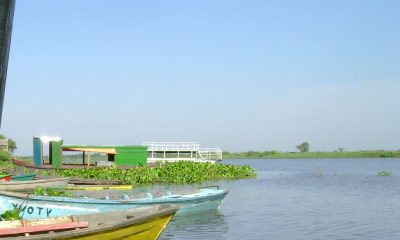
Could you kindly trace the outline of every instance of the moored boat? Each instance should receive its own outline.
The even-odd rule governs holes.
[[[156,196],[148,193],[146,197],[124,194],[115,199],[111,196],[104,196],[101,200],[100,198],[78,197],[61,197],[39,196],[34,195],[0,191],[0,207],[4,210],[12,210],[19,207],[21,208],[23,217],[27,219],[55,217],[70,215],[77,215],[127,209],[159,204],[179,204],[181,207],[178,213],[182,214],[186,213],[204,211],[218,208],[222,202],[228,191],[219,189],[209,188],[204,188],[191,192],[180,194],[172,194],[168,193],[160,196]],[[95,191],[99,193],[104,191]]]
[[[53,178],[49,179],[34,180],[26,181],[11,181],[7,182],[3,181],[0,181],[0,191],[24,191],[22,192],[34,191],[36,187],[48,188],[57,189],[63,189],[67,186],[69,179],[70,178]]]
[[[77,190],[92,191],[111,190],[129,190],[133,188],[133,185],[94,185],[90,186],[86,185],[71,185],[73,186],[68,186],[67,185],[66,190]]]
[[[7,182],[11,180],[11,175],[9,174],[0,174],[0,181],[7,181]]]
[[[33,178],[34,178],[36,174],[32,173],[27,173],[29,174],[20,174],[14,175],[14,173],[11,177],[11,180],[14,181],[24,181],[33,180]]]
[[[86,215],[41,219],[26,221],[28,220],[8,221],[0,222],[0,237],[5,237],[16,240],[23,239],[27,239],[27,235],[32,239],[126,239],[157,239],[180,206],[177,205],[156,205],[121,211],[115,211],[104,213],[86,214]]]
[[[52,165],[46,164],[41,165],[37,166],[29,162],[15,159],[12,159],[13,164],[20,167],[23,167],[34,170],[53,170],[55,169]],[[63,169],[80,168],[97,168],[97,166],[93,165],[88,165],[90,166],[85,165],[71,164],[63,164],[63,165],[59,167],[59,169]]]
[[[87,179],[75,177],[71,177],[69,181],[69,183],[77,185],[121,185],[122,183],[122,181],[118,180],[112,180],[94,179]]]
[[[122,185],[122,181],[118,180],[112,180],[92,179],[87,179],[76,177],[70,177],[68,182],[69,184],[80,185],[91,185],[89,186],[96,185]],[[33,178],[36,180],[45,179],[53,179],[58,177],[51,175],[37,175]]]

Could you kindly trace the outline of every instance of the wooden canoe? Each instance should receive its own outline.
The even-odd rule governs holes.
[[[14,159],[12,159],[13,164],[17,166],[23,167],[31,169],[42,170],[53,170],[54,168],[53,166],[49,164],[45,164],[38,166],[26,161]],[[81,168],[95,167],[94,165],[90,166],[85,165],[81,164],[64,164],[59,168],[62,169]]]
[[[133,188],[133,185],[95,185],[91,186],[85,185],[74,185],[72,186],[68,186],[67,185],[66,190],[79,190],[92,191],[111,190],[129,190]]]
[[[136,193],[128,194],[125,190],[121,196],[116,190],[91,191],[84,193],[78,197],[39,196],[28,194],[24,194],[13,192],[0,191],[0,206],[5,210],[12,210],[18,207],[22,209],[21,215],[26,219],[57,217],[71,215],[81,215],[102,212],[108,212],[118,210],[123,210],[159,204],[179,204],[181,208],[178,213],[183,214],[206,211],[218,208],[229,191],[227,190],[206,188],[191,191],[178,193],[173,192],[157,195],[150,193]],[[88,192],[93,196],[87,196]],[[117,194],[114,196],[108,194]],[[96,198],[95,195],[100,195]]]
[[[0,174],[0,181],[7,181],[7,182],[11,180],[11,175],[9,174]]]
[[[11,180],[14,181],[24,181],[33,180],[33,178],[34,178],[36,174],[30,173],[28,174],[20,174],[14,175],[14,173],[11,177]]]
[[[54,168],[52,165],[48,164],[43,164],[39,166],[37,166],[29,162],[21,160],[13,159],[12,160],[13,164],[17,166],[23,167],[31,169],[40,170],[54,170]],[[108,168],[105,166],[98,166],[94,164],[89,165],[89,166],[85,164],[62,164],[59,169],[63,169],[82,168]],[[116,166],[116,168],[123,169],[137,168],[139,166],[129,166],[123,165],[125,166]]]
[[[0,237],[7,237],[7,239],[19,240],[26,239],[84,239],[88,240],[109,239],[157,239],[173,216],[180,207],[177,205],[156,205],[152,206],[120,211],[73,216],[32,220],[28,221],[24,220],[0,222]]]
[[[105,185],[121,185],[122,183],[122,181],[118,180],[110,180],[90,179],[86,179],[75,177],[69,177],[69,181],[68,182],[69,184],[78,185],[88,185],[86,186],[100,185],[104,186]],[[58,178],[57,176],[47,175],[36,175],[34,179],[51,179]]]
[[[70,184],[81,185],[121,185],[122,183],[122,181],[118,180],[109,180],[91,179],[86,179],[75,177],[71,177],[69,182]]]
[[[70,178],[53,178],[49,179],[34,180],[26,181],[9,181],[11,182],[0,181],[0,191],[21,191],[23,192],[34,191],[36,187],[40,186],[40,187],[44,188],[63,189],[67,186],[69,179]]]

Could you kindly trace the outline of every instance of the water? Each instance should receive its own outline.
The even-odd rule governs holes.
[[[296,159],[292,160],[224,160],[225,163],[240,164],[248,164],[257,169],[257,179],[214,182],[230,191],[219,210],[196,215],[180,216],[174,219],[168,226],[160,239],[287,239],[291,240],[330,239],[352,239],[400,239],[400,159]],[[390,171],[393,175],[386,177],[381,177],[376,174],[383,170]]]

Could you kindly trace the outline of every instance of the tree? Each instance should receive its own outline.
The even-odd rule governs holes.
[[[9,152],[14,152],[17,148],[16,143],[13,139],[9,138],[8,139],[8,146]],[[5,135],[0,134],[0,139],[7,139],[7,137],[3,136]]]
[[[308,142],[304,142],[299,145],[295,147],[302,153],[307,152],[309,152],[310,146]]]

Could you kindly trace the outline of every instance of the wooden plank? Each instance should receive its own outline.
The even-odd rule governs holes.
[[[102,186],[100,185],[96,186],[78,185],[76,186],[68,186],[64,189],[69,190],[85,190],[89,191],[104,190],[128,190],[133,188],[133,185],[120,185],[114,186],[116,185],[106,186]]]
[[[11,228],[0,229],[0,236],[5,236],[23,234],[30,233],[45,232],[49,231],[66,230],[80,228],[86,228],[89,226],[88,222],[71,222],[67,223],[59,223],[46,225],[34,226],[30,226]]]
[[[19,181],[1,182],[0,180],[0,190],[5,191],[22,191],[33,190],[38,186],[40,186],[46,188],[64,188],[66,187],[69,180],[69,178],[51,178],[49,179],[32,180],[26,181]]]
[[[91,152],[100,153],[113,154],[117,154],[116,150],[113,148],[100,148],[102,147],[94,148],[90,148],[80,147],[82,148],[77,147],[69,148],[63,147],[63,150],[66,151],[74,151]]]

